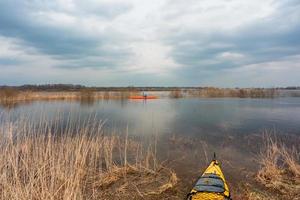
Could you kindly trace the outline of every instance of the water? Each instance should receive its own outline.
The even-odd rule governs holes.
[[[300,97],[284,97],[284,98],[266,99],[210,98],[203,99],[195,98],[172,99],[166,98],[145,101],[141,100],[102,100],[91,102],[69,101],[39,101],[16,105],[13,107],[1,106],[0,111],[2,117],[9,115],[12,121],[22,117],[33,121],[39,119],[43,116],[46,120],[52,120],[58,116],[62,116],[58,119],[64,123],[69,117],[79,122],[92,116],[98,121],[105,121],[104,129],[108,132],[125,132],[127,128],[130,135],[146,136],[157,135],[163,137],[158,148],[159,157],[172,161],[169,167],[173,168],[181,179],[183,186],[188,191],[194,179],[199,175],[198,169],[203,169],[214,151],[223,163],[223,167],[231,185],[238,185],[240,181],[244,181],[249,176],[248,172],[256,168],[255,158],[260,149],[258,140],[263,130],[274,130],[279,134],[284,134],[299,137],[300,133]]]
[[[8,110],[4,107],[0,107],[0,113],[9,113],[16,118],[24,115],[33,120],[40,117],[41,113],[49,118],[54,117],[59,113],[64,113],[66,117],[71,117],[84,119],[91,115],[95,115],[97,120],[105,120],[105,129],[113,128],[119,130],[123,130],[128,126],[130,134],[144,135],[151,134],[178,134],[184,136],[191,136],[196,137],[202,134],[214,133],[215,134],[231,133],[248,134],[255,133],[264,129],[275,129],[279,132],[291,134],[300,134],[300,98],[255,99],[236,99],[232,98],[208,99],[187,98],[185,99],[168,99],[168,98],[153,100],[132,100],[126,101],[116,100],[88,102],[66,101],[43,101],[33,102],[26,104],[21,104],[14,108]]]

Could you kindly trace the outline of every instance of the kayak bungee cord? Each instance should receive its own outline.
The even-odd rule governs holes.
[[[195,185],[191,191],[187,196],[187,200],[231,200],[229,188],[227,184],[219,163],[216,158],[216,154],[214,152],[214,156],[213,159],[210,164],[204,172],[197,181]]]

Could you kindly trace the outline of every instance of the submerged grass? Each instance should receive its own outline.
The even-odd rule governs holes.
[[[159,164],[156,158],[151,144],[145,147],[142,142],[134,140],[128,137],[119,136],[115,135],[105,136],[102,130],[102,123],[87,122],[85,126],[71,124],[63,126],[60,124],[53,124],[41,121],[36,123],[27,122],[26,120],[17,120],[19,121],[5,123],[0,129],[0,199],[14,199],[16,200],[39,199],[131,199],[145,197],[162,193],[171,188],[177,183],[177,178],[175,173]]]

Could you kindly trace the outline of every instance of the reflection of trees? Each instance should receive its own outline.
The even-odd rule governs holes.
[[[95,101],[95,98],[81,98],[80,101],[80,105],[86,106],[90,106],[94,105]]]
[[[1,107],[8,110],[14,109],[18,107],[23,105],[27,105],[32,103],[32,101],[12,101],[9,100],[5,101],[0,101],[0,109]]]

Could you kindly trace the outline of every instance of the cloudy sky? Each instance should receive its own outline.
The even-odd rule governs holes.
[[[40,84],[49,83],[68,83],[101,86],[197,86],[242,87],[255,86],[264,87],[300,85],[300,0],[150,0],[7,0],[0,0],[0,85]]]

